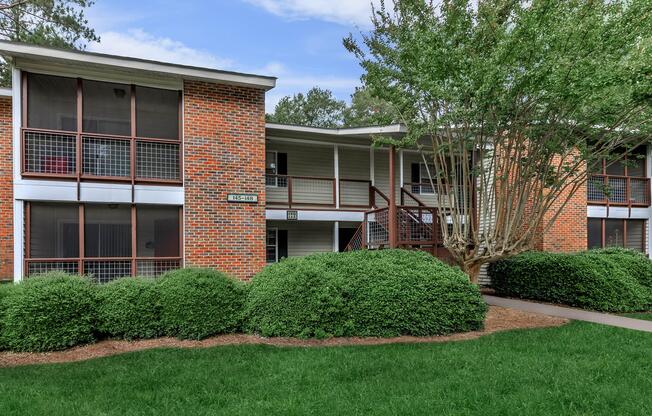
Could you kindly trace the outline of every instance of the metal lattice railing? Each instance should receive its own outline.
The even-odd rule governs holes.
[[[397,211],[398,219],[398,238],[399,244],[430,244],[434,243],[436,232],[435,223],[436,219],[436,215],[432,209],[420,207],[399,207]]]
[[[160,142],[138,141],[136,147],[136,177],[145,179],[180,180],[180,145],[177,143],[166,143]]]
[[[137,275],[145,277],[157,277],[166,272],[171,270],[175,270],[181,268],[181,261],[178,259],[166,259],[162,260],[150,259],[145,260],[137,260]]]
[[[24,155],[23,164],[23,168],[24,172],[36,174],[67,175],[71,175],[76,173],[76,136],[56,133],[44,132],[25,131],[24,135],[23,148]]]
[[[83,137],[82,142],[82,174],[96,176],[125,177],[131,177],[131,172],[130,141],[90,137]]]
[[[588,202],[600,204],[623,205],[629,205],[650,206],[650,179],[646,178],[619,176],[595,174],[589,177],[587,183],[587,198]]]
[[[365,213],[366,233],[367,246],[370,248],[378,248],[389,244],[389,208],[381,208]]]
[[[124,260],[88,260],[84,261],[84,273],[98,283],[106,283],[119,278],[124,277],[131,276],[132,272],[131,267],[131,259],[126,259]]]
[[[27,262],[26,275],[31,276],[52,271],[62,271],[71,274],[78,274],[79,270],[79,262],[75,260],[46,260],[42,261],[38,260],[32,260]]]

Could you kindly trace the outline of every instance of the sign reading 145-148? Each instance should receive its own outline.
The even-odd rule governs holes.
[[[249,203],[257,203],[258,201],[258,195],[256,194],[228,194],[227,197],[227,202]]]

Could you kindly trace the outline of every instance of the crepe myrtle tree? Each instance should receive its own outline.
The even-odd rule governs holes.
[[[358,58],[365,73],[362,78],[365,89],[391,105],[409,130],[403,139],[386,141],[395,146],[417,146],[420,150],[437,198],[443,243],[458,264],[475,281],[480,265],[534,248],[538,237],[550,228],[575,192],[587,182],[587,172],[604,158],[614,160],[647,141],[652,123],[652,3],[648,0],[528,0],[446,0],[439,2],[420,0],[395,0],[391,5],[382,1],[372,11],[373,30],[344,39],[345,47]]]

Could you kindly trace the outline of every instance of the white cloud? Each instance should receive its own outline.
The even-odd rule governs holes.
[[[337,98],[347,99],[359,83],[358,79],[354,78],[327,76],[319,76],[301,73],[288,69],[282,62],[272,61],[260,67],[253,68],[244,66],[231,59],[218,57],[207,51],[195,49],[173,39],[156,37],[140,29],[132,29],[125,32],[106,31],[100,34],[102,43],[94,43],[87,46],[89,51],[167,62],[221,69],[225,69],[278,77],[277,86],[266,95],[266,112],[272,112],[275,106],[282,97],[306,91],[315,86],[331,90]]]
[[[140,29],[131,29],[126,32],[107,31],[100,34],[101,42],[88,45],[89,51],[154,60],[158,61],[222,69],[232,69],[234,65],[233,60],[217,57],[209,52],[192,48],[180,42],[164,37],[156,37]]]
[[[371,3],[378,5],[380,0],[242,0],[248,3],[260,7],[273,14],[289,18],[299,19],[314,18],[344,24],[352,24],[364,27],[370,26],[371,20]],[[386,1],[387,6],[391,5],[391,1]]]

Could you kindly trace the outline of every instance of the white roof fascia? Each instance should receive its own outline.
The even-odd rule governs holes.
[[[0,41],[0,54],[6,56],[31,59],[55,61],[75,65],[92,65],[123,70],[141,71],[169,77],[251,87],[267,90],[274,88],[277,78],[251,74],[223,71],[214,69],[159,62],[134,58],[87,52],[46,47],[29,44],[7,41]]]

